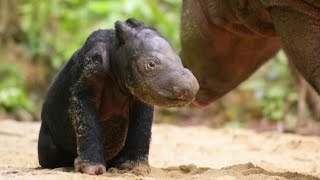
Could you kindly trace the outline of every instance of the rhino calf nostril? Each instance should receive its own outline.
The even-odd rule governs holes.
[[[187,96],[188,94],[188,90],[182,89],[183,90],[179,90],[179,94],[181,94],[183,96]]]
[[[173,90],[175,95],[180,96],[178,97],[184,96],[184,97],[189,95],[189,91],[186,89],[181,89],[177,87],[174,87]]]

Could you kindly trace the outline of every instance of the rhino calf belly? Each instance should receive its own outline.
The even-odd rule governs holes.
[[[102,127],[103,135],[104,157],[106,161],[107,161],[115,157],[122,149],[125,143],[126,138],[128,129],[129,121],[128,119],[122,117],[118,117],[106,121],[102,121]]]

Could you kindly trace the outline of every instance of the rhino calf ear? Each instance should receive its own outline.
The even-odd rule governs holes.
[[[133,37],[134,33],[134,29],[133,29],[126,24],[119,21],[118,20],[115,24],[116,35],[119,41],[123,44],[127,41],[126,40],[130,38],[131,37]]]
[[[141,22],[133,18],[130,18],[125,21],[130,27],[135,28],[137,27],[144,26],[144,23]]]

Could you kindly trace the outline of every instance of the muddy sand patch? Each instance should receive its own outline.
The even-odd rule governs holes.
[[[8,120],[0,121],[0,179],[57,179],[61,180],[78,179],[184,179],[208,179],[227,180],[250,179],[254,180],[259,179],[275,179],[279,180],[286,179],[319,179],[320,175],[320,137],[305,137],[301,136],[268,132],[266,133],[257,133],[249,130],[229,129],[212,129],[204,127],[190,127],[184,128],[168,125],[154,125],[151,149],[150,154],[151,174],[138,175],[134,172],[123,171],[119,170],[110,170],[106,174],[99,176],[92,176],[73,172],[73,168],[59,168],[51,170],[39,168],[36,151],[39,123],[24,123]]]

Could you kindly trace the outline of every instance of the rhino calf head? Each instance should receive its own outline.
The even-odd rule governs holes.
[[[183,67],[181,60],[174,51],[169,43],[154,29],[146,26],[142,23],[133,19],[128,19],[125,24],[119,21],[115,22],[116,35],[121,44],[117,49],[114,55],[114,67],[116,68],[121,81],[130,92],[135,96],[147,103],[161,106],[172,107],[180,107],[190,103],[194,98],[199,89],[199,85],[193,74],[187,69]]]

